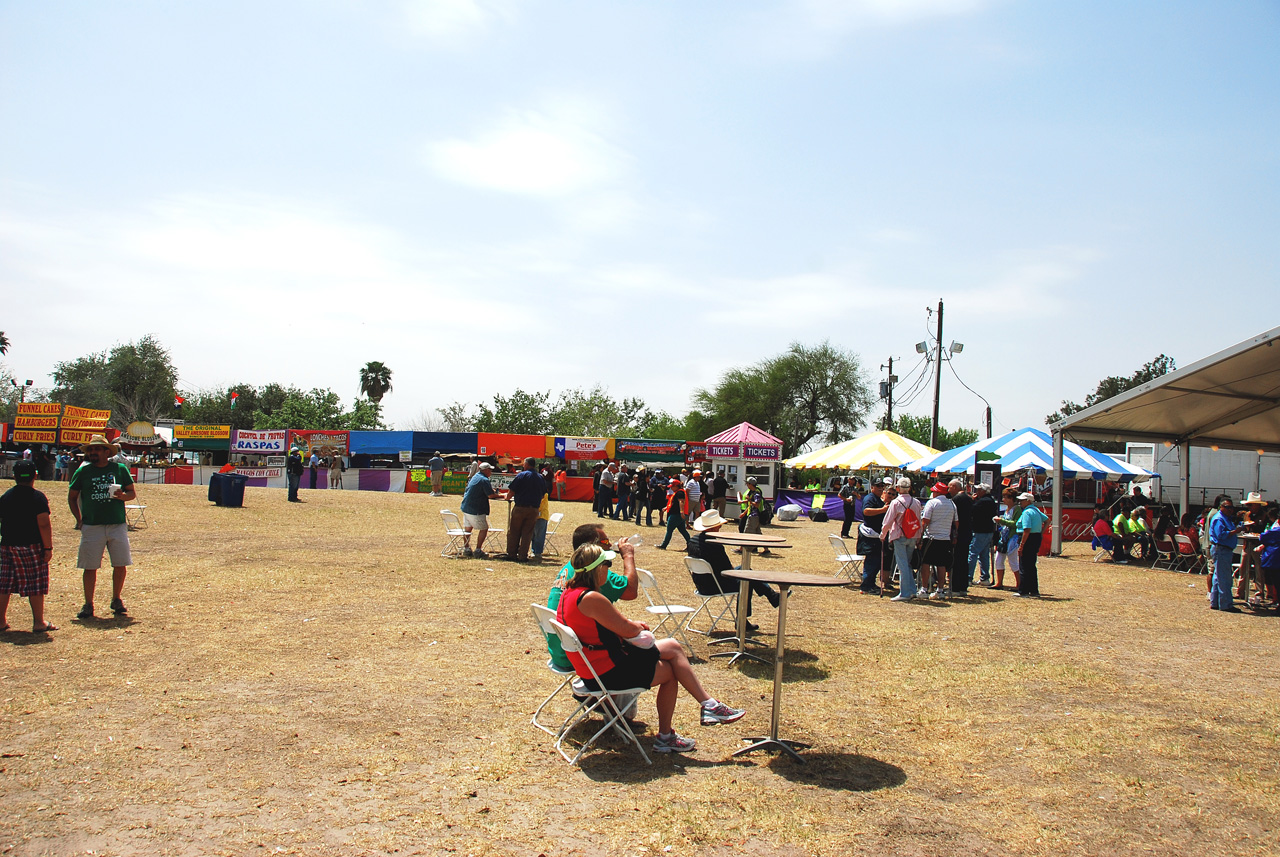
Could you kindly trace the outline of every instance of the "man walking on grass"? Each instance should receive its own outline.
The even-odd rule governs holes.
[[[131,557],[126,518],[125,504],[136,498],[133,480],[127,466],[109,460],[120,448],[109,443],[103,435],[94,435],[81,449],[88,455],[88,462],[77,470],[71,480],[68,495],[68,504],[75,521],[75,529],[82,532],[77,565],[83,569],[84,604],[77,618],[85,620],[94,618],[94,600],[97,576],[105,552],[109,556],[113,569],[111,611],[120,617],[128,613],[122,600],[122,591]]]

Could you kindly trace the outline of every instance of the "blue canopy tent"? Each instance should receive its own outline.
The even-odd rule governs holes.
[[[904,469],[915,472],[938,473],[974,473],[979,452],[993,454],[996,459],[984,456],[983,460],[996,461],[1004,472],[1033,469],[1039,472],[1052,471],[1054,467],[1053,440],[1047,432],[1034,428],[1023,428],[1000,436],[939,453],[904,465]],[[1063,447],[1063,478],[1143,482],[1156,474],[1103,453],[1091,450],[1071,442],[1064,442]]]

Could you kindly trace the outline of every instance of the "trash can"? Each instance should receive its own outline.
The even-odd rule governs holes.
[[[208,491],[208,500],[218,505],[222,505],[223,474],[219,473],[212,473],[210,477]]]
[[[223,479],[221,487],[221,502],[218,504],[227,507],[242,507],[243,503],[245,490],[249,477],[237,473],[229,472],[222,475]]]

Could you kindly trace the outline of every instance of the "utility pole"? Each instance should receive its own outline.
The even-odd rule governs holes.
[[[885,423],[886,430],[893,430],[892,408],[893,402],[893,388],[898,379],[893,373],[893,358],[889,357],[887,366],[888,370],[887,381],[881,383],[881,398],[886,399],[887,403],[887,411]],[[886,368],[884,363],[880,368],[882,369]]]
[[[941,371],[943,340],[943,301],[939,299],[938,306],[937,331],[936,342],[935,390],[930,439],[930,446],[936,450],[938,442]]]

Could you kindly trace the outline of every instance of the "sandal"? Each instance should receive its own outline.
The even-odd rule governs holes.
[[[42,627],[34,628],[33,629],[32,633],[45,633],[58,630],[56,626],[46,621]]]

